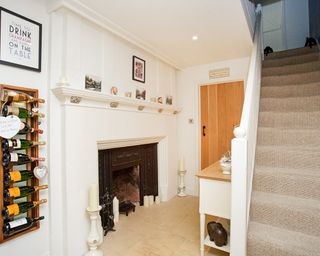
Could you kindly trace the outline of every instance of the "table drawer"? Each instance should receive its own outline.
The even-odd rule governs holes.
[[[221,217],[224,218],[230,219],[231,209],[230,210],[231,204],[231,182],[220,181],[207,179],[200,179],[200,207],[199,209],[200,213],[203,213]]]

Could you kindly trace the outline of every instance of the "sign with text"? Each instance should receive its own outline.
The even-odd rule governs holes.
[[[8,10],[0,7],[0,63],[13,66],[32,70],[40,72],[41,70],[41,43],[42,25],[39,23],[22,16],[18,14]]]

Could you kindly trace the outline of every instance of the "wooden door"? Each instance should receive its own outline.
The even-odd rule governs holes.
[[[240,123],[244,95],[243,82],[239,82],[234,82],[201,86],[200,92],[201,124],[201,169],[205,168],[220,159],[222,155],[231,149],[231,141],[233,137],[233,128]]]

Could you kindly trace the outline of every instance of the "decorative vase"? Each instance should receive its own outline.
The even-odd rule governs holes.
[[[227,233],[225,229],[223,227],[221,223],[217,223],[213,221],[214,222],[210,222],[207,224],[207,228],[210,239],[210,241],[214,241],[215,245],[220,247],[226,245],[227,243],[228,238],[227,237]]]

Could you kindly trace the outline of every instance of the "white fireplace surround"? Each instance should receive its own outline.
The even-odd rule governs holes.
[[[158,143],[166,137],[164,136],[156,136],[152,137],[132,138],[124,139],[106,140],[102,141],[98,141],[97,144],[99,150],[110,149],[122,147],[136,146],[139,145],[155,143]]]
[[[168,161],[168,154],[166,154],[167,150],[167,143],[166,136],[154,136],[152,137],[146,137],[134,138],[122,139],[108,140],[98,141],[97,144],[98,150],[112,149],[115,148],[125,147],[141,145],[154,143],[158,143],[157,147],[158,161],[158,183],[160,199],[162,201],[168,201],[168,174],[166,173],[168,168],[166,168]]]
[[[51,188],[54,192],[51,197],[52,231],[62,235],[52,238],[52,252],[56,255],[81,255],[87,250],[86,241],[90,226],[85,212],[88,202],[88,189],[92,183],[98,183],[98,151],[100,150],[146,144],[157,143],[158,165],[158,193],[162,201],[167,201],[177,194],[177,168],[178,164],[177,141],[177,115],[173,114],[176,109],[172,106],[164,106],[162,114],[157,110],[158,104],[148,102],[145,109],[141,111],[136,109],[136,101],[132,99],[132,105],[128,108],[120,106],[116,108],[111,108],[107,106],[104,96],[100,100],[94,97],[101,94],[84,91],[79,103],[71,102],[71,98],[74,94],[79,96],[79,90],[64,90],[54,90],[50,98],[52,106],[50,113],[50,136],[55,139],[50,142],[51,172],[55,174],[50,177]],[[83,223],[81,230],[79,230],[79,223]]]

